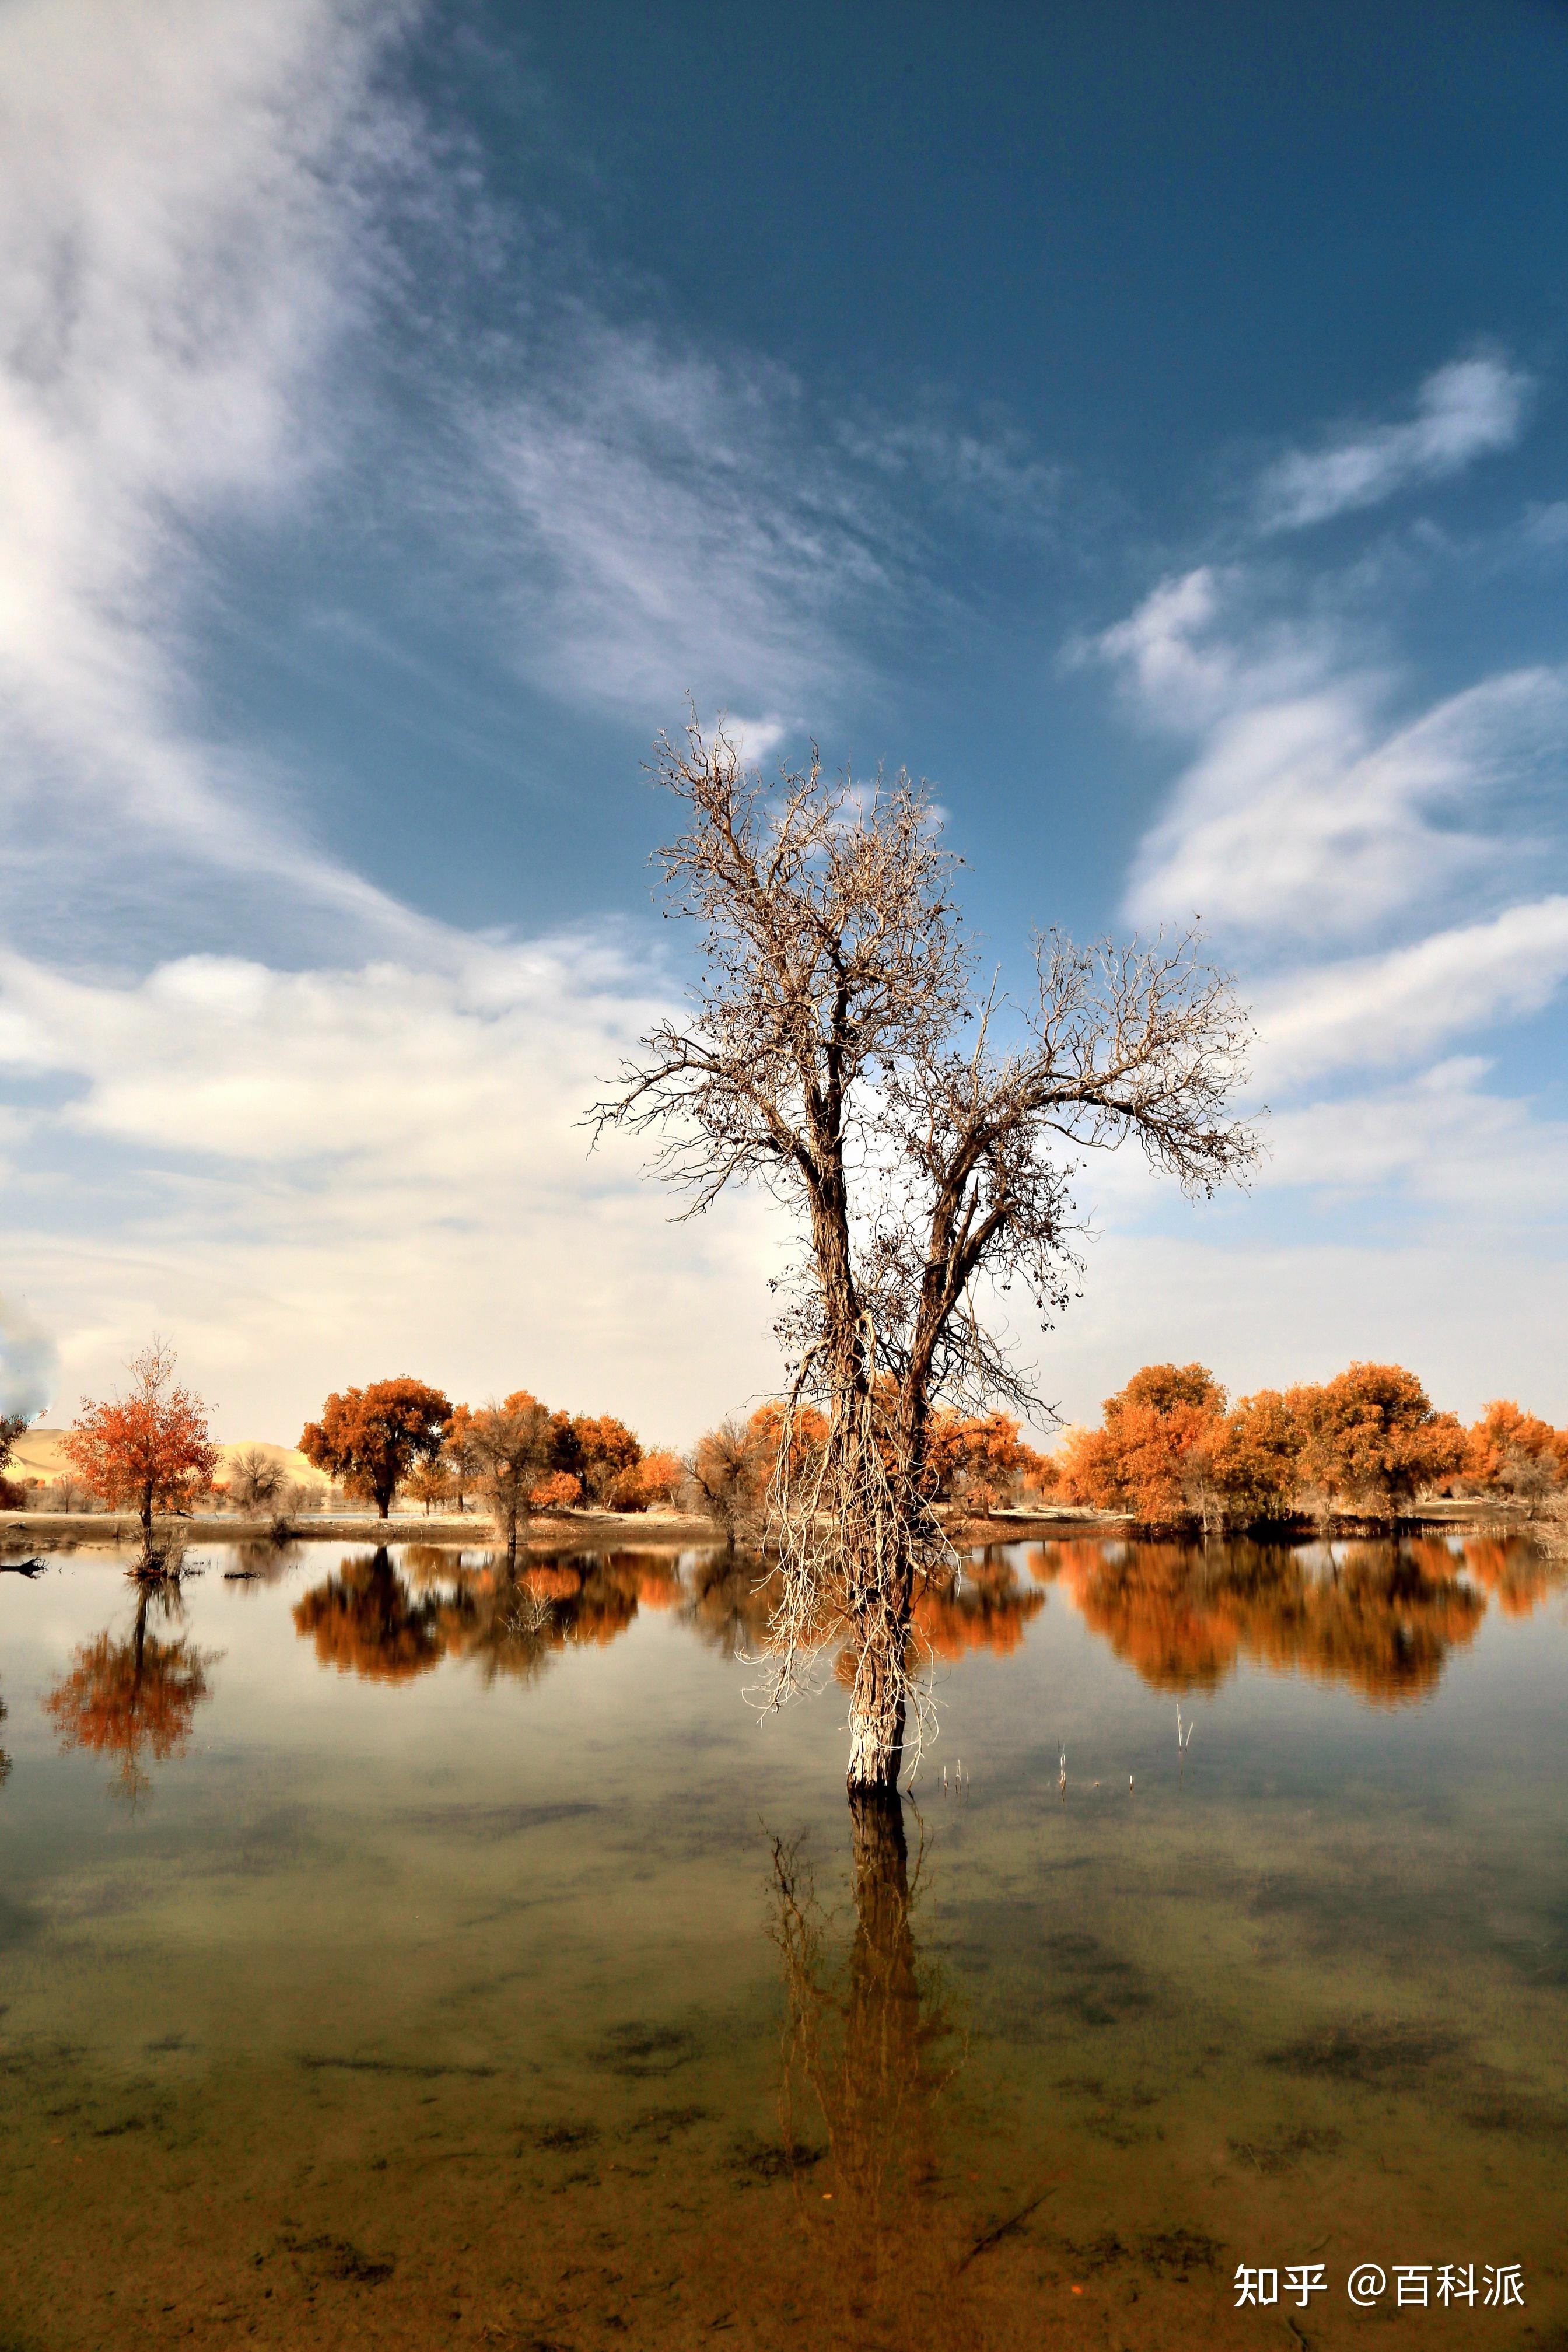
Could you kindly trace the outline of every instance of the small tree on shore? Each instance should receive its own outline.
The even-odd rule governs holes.
[[[1418,1377],[1399,1365],[1355,1362],[1326,1383],[1292,1389],[1286,1400],[1303,1431],[1301,1465],[1304,1478],[1321,1491],[1328,1508],[1343,1500],[1381,1518],[1397,1515],[1421,1489],[1458,1474],[1466,1457],[1466,1433],[1454,1414],[1435,1412]]]
[[[421,1507],[428,1519],[433,1509],[440,1507],[454,1498],[458,1489],[444,1450],[440,1456],[423,1459],[412,1470],[404,1483],[403,1491],[408,1499]]]
[[[209,1487],[220,1456],[208,1430],[207,1409],[201,1399],[174,1382],[175,1351],[156,1339],[129,1366],[133,1380],[127,1394],[99,1402],[86,1400],[62,1448],[91,1492],[110,1508],[135,1507],[143,1533],[143,1559],[151,1564],[153,1512],[187,1509]]]
[[[386,1518],[398,1488],[416,1463],[438,1457],[453,1418],[453,1407],[441,1391],[405,1376],[329,1394],[320,1421],[306,1424],[299,1447],[311,1465],[326,1473],[351,1496],[374,1502],[379,1517]]]
[[[534,1506],[534,1492],[551,1473],[553,1429],[547,1409],[529,1392],[521,1391],[477,1409],[460,1408],[456,1420],[459,1439],[471,1463],[474,1486],[488,1506],[506,1549],[509,1568],[515,1565],[521,1529],[524,1533]]]
[[[755,1542],[761,1534],[765,1490],[773,1454],[757,1429],[755,1417],[745,1423],[731,1415],[701,1436],[687,1459],[688,1482],[686,1492],[693,1507],[709,1517],[724,1538],[727,1549],[732,1551],[739,1541]]]
[[[656,778],[679,804],[682,831],[659,855],[672,910],[698,924],[704,958],[688,1016],[661,1023],[592,1116],[597,1128],[656,1131],[663,1139],[656,1164],[702,1213],[731,1182],[757,1181],[793,1213],[803,1245],[782,1330],[793,1365],[768,1512],[784,1576],[773,1628],[774,1705],[808,1683],[825,1643],[843,1643],[851,1660],[850,1791],[895,1789],[911,1695],[910,1628],[914,1591],[945,1549],[924,1496],[929,1423],[940,1399],[966,1411],[1038,1402],[984,1315],[976,1286],[1020,1286],[1047,1324],[1072,1294],[1070,1170],[1059,1155],[1137,1139],[1152,1168],[1203,1193],[1248,1166],[1254,1143],[1226,1108],[1242,1071],[1247,1026],[1224,977],[1204,967],[1192,937],[1148,948],[1079,950],[1056,935],[1039,943],[1034,988],[1021,1008],[978,992],[931,803],[903,778],[868,793],[825,779],[816,759],[770,793],[721,731],[710,741],[693,724],[681,746],[660,739]],[[798,1467],[791,1421],[810,1397],[827,1413],[828,1443]]]
[[[241,1510],[256,1513],[266,1512],[279,1500],[288,1483],[283,1466],[260,1445],[251,1445],[236,1454],[229,1465],[228,1495],[231,1501]]]

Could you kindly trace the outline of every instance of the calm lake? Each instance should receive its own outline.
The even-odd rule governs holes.
[[[114,1552],[83,1548],[0,1580],[0,2348],[178,2345],[935,2347],[1568,2344],[1568,1603],[1561,1576],[1525,1540],[1186,1548],[1080,1540],[977,1554],[956,1597],[930,1611],[939,1724],[899,1822],[850,1822],[841,1689],[760,1724],[746,1700],[760,1608],[745,1565],[651,1549],[547,1562],[509,1586],[482,1554],[426,1546],[195,1547],[176,1611],[142,1610]],[[1237,2308],[1237,2266],[1279,2273],[1279,2302]],[[1346,2283],[1370,2263],[1385,2285],[1361,2309]]]

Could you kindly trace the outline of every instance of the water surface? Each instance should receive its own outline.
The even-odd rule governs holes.
[[[1186,1549],[1084,1541],[989,1553],[921,1621],[936,1657],[937,1727],[900,1818],[849,1818],[840,1690],[761,1725],[742,1696],[761,1617],[749,1570],[713,1556],[639,1550],[543,1565],[510,1586],[481,1554],[420,1546],[202,1547],[176,1611],[141,1607],[115,1554],[86,1549],[0,1580],[0,2346],[364,2345],[1117,2347],[1363,2342],[1568,2342],[1563,2219],[1568,2179],[1568,1632],[1562,1583],[1526,1541]],[[1520,2265],[1523,2307],[1395,2308],[1394,2265]],[[1237,2310],[1236,2266],[1323,2265],[1327,2294]],[[1344,2281],[1364,2261],[1390,2275],[1381,2305],[1357,2313]]]

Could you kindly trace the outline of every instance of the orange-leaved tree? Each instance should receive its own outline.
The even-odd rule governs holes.
[[[129,1364],[133,1381],[127,1394],[99,1402],[84,1400],[75,1423],[63,1441],[63,1452],[93,1493],[110,1507],[135,1507],[150,1546],[153,1510],[183,1509],[209,1487],[220,1456],[210,1435],[204,1401],[174,1382],[175,1351],[156,1339]]]
[[[552,1428],[551,1413],[530,1391],[519,1391],[478,1408],[459,1407],[453,1418],[454,1439],[470,1464],[474,1484],[489,1508],[499,1534],[505,1542],[509,1564],[515,1563],[520,1525],[525,1525],[535,1505],[536,1491],[552,1474]]]
[[[667,1448],[657,1448],[645,1455],[636,1471],[640,1494],[647,1506],[675,1504],[685,1480],[685,1465],[678,1454]]]
[[[1288,1397],[1273,1390],[1262,1390],[1239,1400],[1221,1423],[1207,1448],[1206,1469],[1225,1518],[1243,1525],[1286,1518],[1295,1510],[1303,1480],[1301,1459],[1305,1431]]]
[[[403,1483],[403,1491],[409,1499],[422,1507],[426,1517],[436,1509],[453,1500],[458,1494],[458,1481],[444,1452],[441,1455],[426,1457],[418,1462]]]
[[[1210,1493],[1209,1454],[1222,1427],[1226,1394],[1204,1365],[1194,1362],[1181,1367],[1166,1362],[1142,1368],[1119,1393],[1104,1401],[1102,1430],[1070,1429],[1062,1446],[1060,1488],[1068,1500],[1088,1502],[1101,1508],[1129,1511],[1140,1520],[1166,1523],[1205,1515]]]
[[[1500,1492],[1531,1503],[1568,1477],[1568,1431],[1559,1431],[1510,1401],[1494,1400],[1486,1406],[1482,1417],[1467,1432],[1462,1470],[1467,1484],[1483,1492]]]
[[[654,1505],[672,1502],[687,1479],[686,1465],[673,1453],[661,1449],[644,1454],[635,1465],[618,1472],[607,1489],[606,1498],[614,1510],[637,1512],[645,1511]]]
[[[622,1474],[634,1470],[641,1463],[643,1448],[634,1433],[619,1419],[608,1414],[596,1416],[575,1415],[571,1422],[569,1438],[558,1447],[555,1466],[579,1475],[591,1502],[603,1507],[612,1503],[612,1489]]]
[[[561,1470],[552,1470],[532,1487],[530,1497],[531,1508],[536,1511],[554,1511],[573,1508],[581,1501],[583,1483],[575,1474]]]
[[[932,1414],[927,1441],[926,1471],[932,1500],[957,1500],[982,1513],[1010,1504],[1021,1488],[1041,1493],[1048,1491],[1056,1477],[1055,1464],[1023,1442],[1019,1420],[1003,1412],[968,1416],[939,1409]]]
[[[307,1423],[299,1444],[307,1460],[341,1484],[351,1496],[374,1501],[380,1517],[386,1518],[394,1495],[416,1463],[438,1457],[453,1418],[453,1408],[442,1391],[406,1375],[330,1394],[320,1421]]]
[[[1325,1384],[1291,1389],[1285,1399],[1303,1430],[1301,1465],[1305,1479],[1320,1489],[1330,1507],[1340,1497],[1383,1516],[1395,1512],[1420,1490],[1458,1473],[1465,1458],[1466,1434],[1454,1414],[1435,1412],[1419,1379],[1402,1366],[1357,1361]]]

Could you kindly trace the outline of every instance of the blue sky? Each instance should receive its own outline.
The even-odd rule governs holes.
[[[1079,1417],[1146,1359],[1200,1353],[1235,1391],[1395,1354],[1467,1412],[1500,1390],[1568,1420],[1563,1214],[1568,524],[1568,10],[1542,5],[861,8],[363,6],[315,0],[7,0],[0,9],[0,207],[11,268],[0,298],[0,667],[5,673],[0,1126],[15,1381],[68,1411],[159,1328],[233,1434],[289,1435],[328,1386],[412,1369],[471,1397],[522,1383],[675,1440],[772,1382],[766,1280],[783,1239],[755,1202],[683,1228],[619,1150],[585,1162],[579,1110],[681,972],[647,895],[659,814],[640,768],[656,729],[725,709],[759,751],[906,765],[935,783],[987,950],[1020,974],[1035,924],[1121,934],[1199,914],[1257,1010],[1269,1155],[1251,1194],[1195,1209],[1110,1162],[1081,1188],[1097,1218],[1083,1299],[1037,1350],[1044,1392]]]

